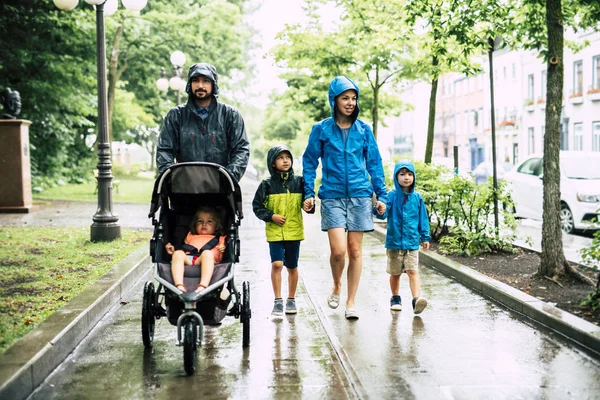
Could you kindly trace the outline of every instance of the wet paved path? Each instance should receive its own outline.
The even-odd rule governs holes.
[[[33,395],[32,399],[186,399],[191,397],[223,399],[334,399],[359,398],[384,399],[600,399],[600,363],[556,335],[525,322],[516,314],[505,310],[452,280],[427,268],[422,268],[423,293],[431,304],[419,318],[412,314],[407,278],[403,275],[401,292],[405,305],[403,312],[393,313],[388,309],[389,292],[383,245],[373,236],[365,235],[364,268],[356,304],[361,318],[351,322],[344,319],[345,287],[340,308],[331,311],[325,303],[331,285],[326,234],[318,230],[318,216],[305,218],[307,239],[302,243],[300,264],[301,280],[298,296],[299,314],[276,320],[270,318],[272,303],[269,256],[262,223],[254,218],[249,206],[255,185],[246,183],[245,214],[242,229],[242,256],[236,270],[236,283],[239,287],[244,279],[250,281],[252,317],[250,349],[243,350],[241,344],[241,323],[229,316],[220,327],[206,327],[204,343],[198,353],[198,373],[188,378],[183,373],[182,348],[176,346],[176,329],[163,319],[157,321],[154,351],[144,351],[140,332],[142,281],[131,290],[127,304],[120,305],[107,315],[74,352]],[[288,282],[284,273],[283,288]]]

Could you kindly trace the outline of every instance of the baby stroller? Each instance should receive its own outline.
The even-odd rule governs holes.
[[[155,320],[165,316],[177,329],[178,345],[183,346],[185,372],[190,376],[196,370],[196,347],[202,342],[204,325],[217,325],[227,314],[239,319],[242,324],[242,346],[248,347],[250,334],[250,290],[248,282],[244,281],[242,287],[243,295],[238,291],[234,283],[234,264],[239,261],[240,243],[238,228],[243,217],[240,187],[225,168],[217,164],[202,162],[190,162],[171,165],[156,179],[149,216],[154,226],[154,233],[150,241],[150,255],[156,268],[154,277],[158,283],[156,291],[153,281],[146,282],[143,293],[141,327],[144,347],[150,348],[153,344]],[[196,210],[200,205],[214,207],[221,211],[227,236],[225,252],[221,263],[215,265],[213,276],[208,287],[196,294],[195,289],[200,281],[200,266],[185,266],[184,279],[185,293],[175,287],[171,274],[171,256],[165,251],[165,244],[172,243],[177,249],[181,246]],[[154,217],[158,210],[159,214],[158,220]]]

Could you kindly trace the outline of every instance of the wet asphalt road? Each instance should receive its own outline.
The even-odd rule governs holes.
[[[126,304],[117,305],[30,398],[38,399],[186,399],[191,397],[222,399],[342,399],[350,398],[405,399],[600,399],[600,363],[557,335],[526,322],[516,314],[505,310],[452,280],[428,268],[421,268],[423,291],[430,304],[420,317],[414,316],[409,305],[410,295],[406,275],[402,279],[401,294],[405,304],[404,311],[394,313],[389,310],[388,276],[385,272],[385,252],[381,242],[373,236],[365,236],[363,275],[357,298],[358,322],[344,319],[345,291],[338,310],[329,309],[326,304],[331,285],[326,234],[319,231],[318,216],[306,216],[306,240],[302,243],[300,266],[301,281],[297,298],[299,314],[278,319],[271,319],[272,298],[269,255],[262,222],[255,219],[249,206],[256,183],[242,182],[245,189],[245,218],[241,229],[242,247],[241,261],[236,267],[235,281],[239,289],[243,280],[250,281],[252,314],[250,347],[243,350],[241,323],[227,316],[220,327],[206,327],[203,346],[198,350],[198,370],[195,376],[186,377],[183,370],[183,350],[176,346],[176,328],[163,319],[157,321],[154,349],[146,352],[141,342],[140,315],[144,279],[131,290]],[[124,217],[121,221],[122,226],[136,227]],[[284,273],[283,288],[288,282]]]

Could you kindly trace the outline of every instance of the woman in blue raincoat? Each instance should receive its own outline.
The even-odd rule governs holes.
[[[359,110],[359,88],[353,81],[343,75],[332,79],[328,92],[329,102],[332,109],[332,117],[319,122],[313,126],[303,158],[303,174],[305,181],[305,196],[304,209],[309,212],[314,206],[316,171],[320,160],[322,167],[322,181],[318,193],[321,203],[321,229],[327,232],[330,245],[330,263],[333,280],[333,288],[327,299],[328,306],[336,309],[339,305],[346,252],[349,258],[347,276],[348,293],[345,315],[347,319],[359,319],[355,306],[355,299],[362,270],[362,249],[363,233],[375,230],[371,213],[373,192],[377,197],[376,209],[380,213],[385,212],[386,189],[382,161],[377,144],[370,126],[358,118]]]

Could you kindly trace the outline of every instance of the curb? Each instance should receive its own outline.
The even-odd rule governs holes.
[[[597,357],[600,355],[600,327],[595,325],[525,293],[506,284],[495,280],[470,268],[431,251],[419,251],[420,262],[426,266],[434,269],[470,288],[505,307],[520,314],[537,323],[558,333],[583,347]],[[381,239],[385,239],[386,230],[376,224],[373,234]]]
[[[110,309],[121,300],[124,296],[147,271],[149,259],[147,244],[142,244],[93,284],[58,310],[27,335],[20,339],[0,357],[0,399],[26,399],[79,344]]]

